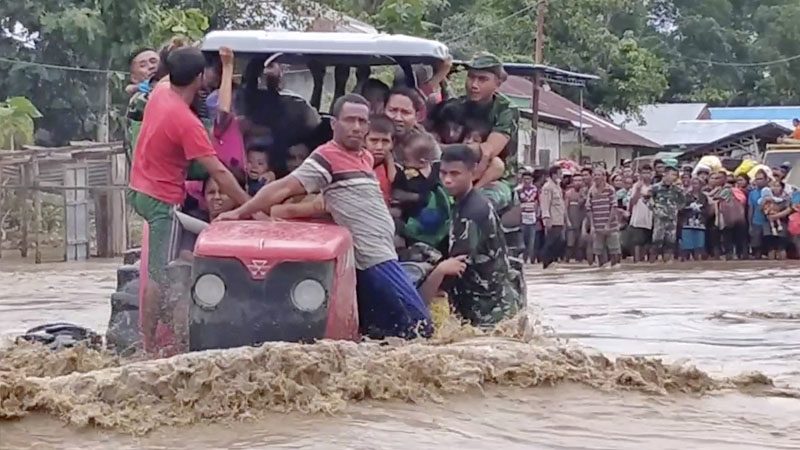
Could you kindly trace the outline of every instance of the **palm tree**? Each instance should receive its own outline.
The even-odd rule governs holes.
[[[0,103],[0,150],[5,149],[14,149],[19,146],[32,143],[34,139],[34,120],[43,116],[29,99],[22,97],[11,97]]]

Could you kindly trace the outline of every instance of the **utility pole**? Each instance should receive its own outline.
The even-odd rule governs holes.
[[[537,146],[538,128],[539,104],[541,77],[541,70],[534,70],[532,98],[531,131],[530,143],[531,157],[532,162],[537,160],[538,150]],[[538,65],[543,63],[543,51],[545,36],[545,18],[548,6],[548,0],[538,0],[536,16],[536,26],[534,38],[534,64]]]

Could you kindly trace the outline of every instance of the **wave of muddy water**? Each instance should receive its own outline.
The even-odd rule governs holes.
[[[785,262],[781,265],[727,264],[671,267],[649,266],[613,271],[561,268],[551,272],[532,271],[528,275],[529,299],[536,307],[527,319],[506,323],[491,336],[477,336],[468,330],[448,330],[440,339],[426,343],[357,344],[328,342],[306,346],[278,343],[261,347],[196,353],[163,360],[130,362],[79,349],[56,354],[26,345],[0,349],[0,448],[321,448],[391,449],[460,447],[465,448],[800,448],[800,319],[800,267]],[[86,265],[0,266],[0,334],[9,335],[45,321],[70,320],[102,331],[108,316],[108,297],[114,286],[114,263],[93,263]]]

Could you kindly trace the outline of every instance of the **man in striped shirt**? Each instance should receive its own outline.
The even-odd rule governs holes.
[[[620,235],[616,209],[617,204],[615,190],[607,181],[605,168],[596,168],[592,177],[594,182],[588,193],[587,207],[591,230],[594,253],[601,267],[610,259],[612,266],[620,263],[621,257],[621,250]]]
[[[289,176],[264,186],[254,198],[235,210],[220,216],[218,220],[239,220],[251,217],[254,213],[270,211],[271,207],[297,195],[322,192],[325,208],[337,224],[348,229],[353,237],[357,274],[357,292],[361,332],[374,338],[389,336],[414,337],[418,335],[429,336],[432,332],[429,311],[419,294],[398,262],[394,244],[394,224],[382,195],[373,169],[374,161],[372,154],[363,147],[366,134],[369,130],[369,102],[360,95],[349,94],[339,98],[335,103],[332,112],[333,140],[320,146]]]

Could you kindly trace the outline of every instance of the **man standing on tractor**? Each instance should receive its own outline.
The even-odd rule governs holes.
[[[192,111],[190,107],[202,85],[206,60],[199,49],[184,46],[171,52],[166,62],[169,69],[169,82],[160,84],[155,87],[145,107],[144,119],[134,153],[130,181],[130,202],[137,213],[146,220],[149,228],[148,239],[148,283],[143,304],[145,323],[141,324],[146,342],[153,342],[160,317],[162,323],[171,323],[171,311],[166,311],[161,300],[163,289],[167,284],[165,268],[168,262],[169,242],[172,229],[174,207],[181,204],[186,197],[185,182],[190,164],[196,163],[203,167],[218,185],[220,190],[238,204],[244,203],[248,198],[236,179],[218,158],[202,122]],[[233,65],[233,55],[230,51],[223,63]]]
[[[467,66],[468,70],[465,89],[467,94],[456,101],[462,105],[465,119],[488,124],[491,130],[487,139],[481,144],[471,144],[482,153],[476,172],[476,186],[481,186],[480,190],[492,203],[500,215],[512,204],[517,166],[517,138],[519,123],[519,112],[511,104],[510,100],[497,90],[508,77],[499,58],[489,53],[476,56]],[[496,157],[500,157],[505,164],[505,172],[500,180],[485,179],[490,162]]]
[[[358,308],[361,333],[377,339],[389,336],[409,337],[428,336],[432,333],[430,314],[424,302],[399,263],[394,243],[394,223],[374,172],[374,157],[364,146],[365,138],[369,130],[370,103],[361,95],[347,94],[337,99],[332,109],[333,139],[317,148],[301,165],[288,176],[266,185],[254,198],[235,210],[219,216],[218,220],[243,220],[261,212],[269,212],[273,206],[295,196],[322,192],[324,207],[337,224],[349,230],[353,238],[357,281]]]

